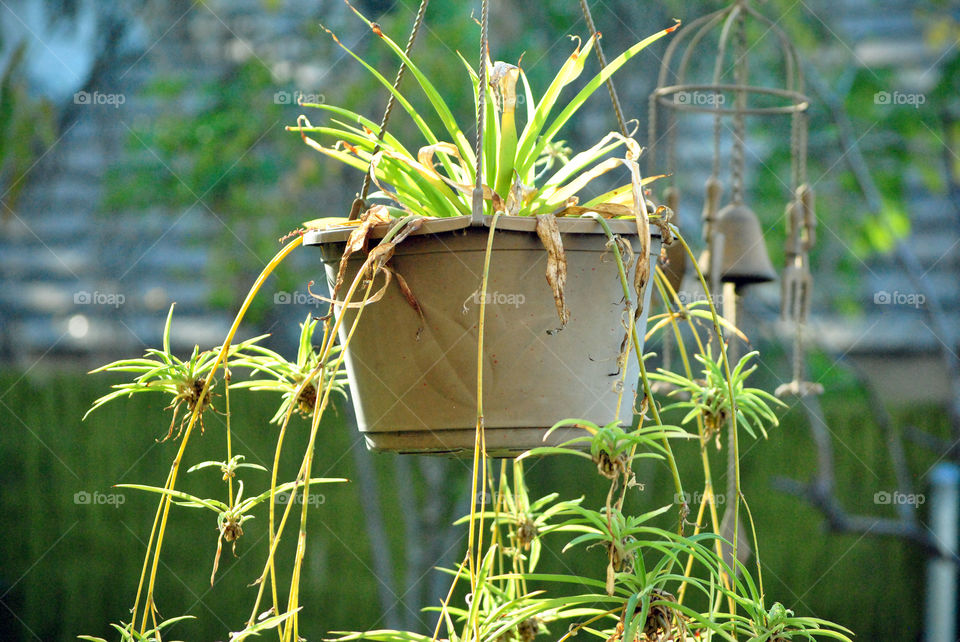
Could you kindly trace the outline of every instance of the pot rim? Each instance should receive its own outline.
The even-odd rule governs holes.
[[[457,217],[427,218],[419,229],[412,232],[411,236],[452,232],[471,227],[472,216],[461,216]],[[329,243],[345,242],[356,227],[351,226],[320,230],[310,230],[303,234],[303,245],[321,245]],[[595,219],[579,217],[558,217],[557,222],[561,234],[606,234],[603,228]],[[500,216],[496,230],[536,233],[536,218],[529,216]],[[613,233],[638,235],[635,219],[607,219],[607,223]],[[394,222],[373,226],[370,237],[376,239],[384,237]],[[490,227],[493,216],[483,215],[482,227]],[[651,229],[651,237],[660,238],[660,230],[654,226]]]

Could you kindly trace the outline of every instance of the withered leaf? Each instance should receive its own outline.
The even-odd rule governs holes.
[[[421,228],[425,219],[424,217],[418,217],[411,220],[404,225],[403,229],[398,232],[394,237],[393,244],[396,245],[400,243],[408,237],[408,236]]]
[[[567,271],[567,263],[557,222],[556,217],[550,214],[537,215],[537,234],[547,252],[547,261],[546,278],[552,290],[557,311],[561,324],[561,329],[569,319],[569,311],[566,306],[565,299],[565,290]]]
[[[359,155],[359,151],[357,147],[345,141],[340,140],[336,142],[335,148],[342,148],[355,155]]]
[[[434,154],[443,153],[449,157],[455,159],[464,167],[465,162],[460,155],[458,149],[453,144],[441,142],[422,147],[418,151],[418,157],[419,165],[411,165],[420,173],[428,178],[439,179],[451,187],[471,196],[475,186],[466,181],[467,171],[461,171],[460,182],[456,181],[436,171],[433,159]],[[488,185],[481,185],[484,200],[490,200],[495,212],[506,212],[506,204],[503,198]]]
[[[591,212],[596,213],[605,218],[632,216],[633,212],[633,208],[624,204],[614,203],[601,203],[590,207],[575,205],[567,206],[563,210],[556,214],[556,216],[580,216],[586,213]]]
[[[645,291],[650,278],[650,222],[645,203],[639,190],[638,170],[635,163],[631,163],[631,169],[635,175],[635,187],[634,192],[637,205],[634,212],[637,225],[640,248],[637,254],[634,281],[634,287],[637,297],[637,307],[635,313],[635,318],[639,319],[643,311]]]
[[[344,252],[339,265],[337,277],[333,292],[333,298],[335,299],[342,283],[349,257],[354,253],[365,249],[370,234],[374,226],[394,220],[384,205],[375,205],[361,215],[359,225],[353,230],[348,238]]]
[[[575,196],[570,196],[565,202],[550,213],[554,216],[559,217],[565,216],[570,209],[579,204],[579,197]]]
[[[419,341],[421,335],[424,327],[425,320],[422,308],[412,290],[402,275],[394,270],[393,274],[404,297],[409,304],[419,316],[420,324],[416,333],[416,340]]]
[[[344,308],[360,308],[367,304],[379,301],[384,295],[395,273],[385,265],[392,258],[396,243],[390,242],[384,242],[372,249],[354,279],[354,283],[358,286],[360,281],[365,278],[373,279],[382,271],[385,275],[385,283],[380,289],[364,301],[341,301],[336,299],[336,288],[334,292],[334,298],[328,298],[314,293],[308,288],[309,295],[317,299]]]
[[[506,214],[513,216],[518,215],[521,207],[528,204],[536,194],[538,190],[523,184],[515,172],[514,180],[507,197],[506,202]]]
[[[666,248],[674,243],[674,238],[670,224],[674,214],[668,206],[660,205],[656,209],[653,215],[652,223],[658,226],[661,232],[662,250],[665,257]]]

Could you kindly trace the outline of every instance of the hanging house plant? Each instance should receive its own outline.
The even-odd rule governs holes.
[[[459,404],[474,405],[468,433],[475,438],[466,555],[454,569],[433,632],[374,630],[345,633],[337,640],[497,642],[584,637],[608,641],[837,639],[849,642],[846,629],[767,602],[752,516],[751,533],[757,557],[756,580],[736,552],[748,534],[735,527],[728,543],[722,535],[707,448],[714,424],[729,422],[734,485],[728,501],[736,525],[740,504],[738,426],[777,424],[766,398],[741,385],[751,371],[728,360],[722,324],[710,297],[688,307],[660,274],[655,281],[662,299],[673,304],[648,332],[670,327],[684,356],[688,351],[678,324],[686,324],[705,369],[701,379],[683,358],[683,376],[660,376],[692,394],[680,426],[665,424],[642,361],[652,259],[657,253],[636,161],[640,148],[627,136],[613,134],[554,169],[552,138],[592,91],[648,41],[640,43],[605,67],[552,121],[550,115],[560,89],[578,75],[594,38],[575,52],[539,103],[528,100],[527,127],[513,135],[512,86],[524,77],[519,69],[485,65],[475,86],[483,88],[489,70],[497,91],[480,92],[480,113],[490,116],[478,152],[471,153],[460,130],[447,128],[454,143],[441,143],[431,132],[416,158],[370,121],[344,109],[319,105],[339,118],[334,127],[314,127],[303,118],[295,129],[315,148],[369,173],[390,205],[371,206],[355,221],[323,221],[284,245],[253,284],[221,347],[178,359],[170,349],[171,307],[160,348],[100,369],[137,375],[93,404],[148,392],[170,398],[173,417],[168,437],[179,444],[163,486],[122,485],[160,496],[129,621],[113,625],[123,642],[159,642],[190,616],[162,617],[157,604],[158,574],[170,513],[193,509],[217,519],[210,581],[213,585],[226,542],[232,551],[247,530],[264,530],[269,539],[262,572],[248,585],[255,595],[249,614],[229,639],[236,642],[273,631],[281,642],[300,641],[316,625],[303,616],[302,587],[312,486],[347,480],[313,476],[321,420],[335,393],[346,393],[342,364],[348,362],[350,396],[364,393],[360,370],[371,366],[379,377],[400,376],[383,362],[360,362],[389,352],[409,373],[433,369],[405,347],[423,343],[435,351],[458,332],[476,360],[452,361],[447,376],[475,394],[447,389],[439,399],[455,411],[438,418],[439,435],[404,436],[400,423],[367,433],[376,448],[434,452],[471,448],[460,435],[439,432],[459,428]],[[338,315],[304,321],[295,362],[259,344],[263,337],[232,343],[252,300],[275,268],[305,242],[320,245]],[[536,379],[558,366],[523,355],[528,334],[540,341],[570,335],[572,344],[602,339],[593,348],[570,344],[561,366],[587,371],[605,384],[592,389],[580,379],[553,384],[576,401],[551,408],[531,401],[527,427],[491,399],[498,394],[533,394],[521,382],[499,383],[498,359]],[[610,485],[604,502],[529,496],[524,478],[524,457],[561,453],[587,460]],[[282,393],[272,467],[248,463],[233,449],[232,433],[259,427],[230,412],[230,393],[234,389]],[[227,440],[224,460],[199,462],[185,472],[222,471],[221,500],[178,490],[182,461],[197,426],[221,395]],[[635,515],[624,502],[639,487],[632,467],[639,460],[662,461],[673,476],[674,503]],[[605,579],[589,575],[537,572],[544,543],[558,539],[585,559],[592,548],[606,567]],[[703,500],[694,512],[688,504],[671,442],[697,443],[704,470]],[[590,180],[619,165],[629,168],[631,182],[582,205],[574,197]],[[286,434],[295,413],[310,418],[305,446],[291,446]],[[455,259],[433,284],[419,270],[442,252]],[[511,453],[534,439],[536,448],[494,470],[486,451]],[[406,56],[383,37],[415,74],[444,122],[445,107]],[[638,427],[634,428],[629,387],[638,374],[644,386]],[[527,296],[544,311],[535,313],[495,297],[496,292]],[[578,291],[571,282],[609,268],[612,276]],[[361,420],[378,429],[375,404],[357,402]],[[573,330],[578,320],[603,316],[599,331]],[[677,237],[707,295],[708,287],[684,239]],[[339,142],[327,147],[306,135],[331,133]],[[283,536],[296,538],[292,559],[279,545]],[[399,405],[414,403],[413,384],[396,398]],[[283,464],[290,448],[300,450],[300,463]],[[660,219],[665,244],[676,230]],[[480,315],[475,321],[468,317],[472,297]],[[374,321],[367,337],[359,329],[364,319]],[[464,286],[451,286],[457,271],[466,277]],[[392,89],[417,122],[423,119]],[[531,276],[545,269],[548,285]],[[612,407],[604,397],[609,388],[617,398]],[[250,492],[258,473],[270,475]],[[624,158],[602,158],[620,147]],[[354,350],[366,341],[373,354]],[[709,320],[708,338],[697,320]],[[249,521],[266,508],[265,519]],[[589,364],[573,363],[579,353]]]
[[[410,115],[424,138],[417,146],[406,144],[356,112],[325,104],[304,104],[330,113],[331,124],[317,127],[302,115],[294,129],[315,150],[365,172],[378,189],[370,198],[379,203],[354,220],[318,219],[304,237],[304,244],[319,246],[337,312],[345,317],[340,329],[358,424],[371,448],[407,452],[453,452],[473,449],[475,440],[480,296],[488,305],[483,341],[484,421],[488,451],[510,455],[541,444],[548,428],[564,417],[581,416],[599,423],[631,423],[639,371],[635,360],[628,359],[627,316],[634,313],[636,324],[644,325],[651,291],[645,286],[659,250],[659,233],[650,234],[649,214],[637,165],[640,148],[632,138],[612,132],[586,150],[574,155],[556,136],[586,101],[620,66],[673,28],[644,39],[617,57],[571,98],[562,101],[563,90],[581,75],[597,37],[577,45],[538,100],[519,66],[487,60],[479,75],[464,61],[464,88],[472,86],[476,99],[480,140],[474,150],[433,83],[395,42],[367,22],[416,80],[445,129],[434,133],[406,97],[347,47],[340,45],[390,90],[393,100]],[[626,311],[618,267],[610,258],[611,233],[623,240],[628,280],[636,284],[637,310]],[[580,197],[585,187],[601,175],[626,167],[631,181],[592,199]],[[388,284],[379,281],[365,303],[343,297],[348,285],[380,268]],[[572,438],[575,428],[553,432],[552,444]],[[380,244],[381,254],[374,262],[360,248]],[[369,307],[355,330],[352,325],[360,306]],[[482,296],[479,287],[483,275],[489,280]]]

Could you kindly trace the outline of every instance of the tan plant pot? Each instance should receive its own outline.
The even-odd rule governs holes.
[[[552,293],[545,276],[547,254],[535,232],[535,218],[501,217],[495,231],[487,296],[484,341],[483,408],[487,451],[494,456],[510,456],[542,444],[545,431],[560,419],[583,418],[604,426],[618,417],[623,426],[631,424],[639,371],[634,356],[629,360],[622,405],[617,415],[618,355],[625,335],[623,294],[617,268],[601,226],[591,219],[558,219],[568,264],[566,299],[571,319],[561,331]],[[419,317],[394,282],[381,300],[366,307],[346,353],[346,365],[359,428],[371,449],[412,453],[453,453],[472,450],[475,444],[479,293],[489,227],[470,227],[470,217],[432,220],[397,246],[390,265],[405,278],[423,310],[424,326],[418,341]],[[334,281],[349,229],[307,232],[303,243],[320,246],[329,284]],[[611,228],[638,248],[636,224],[632,221],[610,221]],[[554,444],[584,433],[578,429],[556,430],[547,442]],[[339,336],[343,343],[358,310],[346,308]],[[351,281],[365,258],[355,255],[347,262],[346,283]],[[651,290],[648,286],[639,328],[644,329]],[[651,239],[651,271],[659,249],[659,237]],[[382,239],[386,225],[373,235]]]

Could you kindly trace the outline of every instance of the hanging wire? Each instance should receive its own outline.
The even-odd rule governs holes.
[[[489,11],[488,0],[483,0],[481,6],[481,38],[477,111],[476,164],[476,182],[472,197],[472,225],[477,226],[482,224],[483,206],[483,161],[482,157],[484,128],[485,124],[488,46],[488,15]]]
[[[723,62],[726,56],[726,52],[732,26],[740,12],[740,6],[736,4],[726,16],[721,30],[713,77],[713,85],[718,87],[721,83]],[[712,178],[718,178],[720,171],[720,156],[722,121],[722,110],[715,106],[714,135],[714,154],[712,172]]]
[[[790,140],[791,156],[791,181],[790,185],[791,193],[791,197],[794,197],[797,188],[801,185],[802,181],[800,178],[800,165],[798,161],[798,155],[800,147],[800,121],[802,116],[800,112],[795,112],[791,117],[791,136]]]
[[[590,33],[595,41],[595,49],[600,65],[602,71],[607,65],[606,59],[600,42],[600,38],[594,24],[589,6],[586,0],[580,0],[580,6]],[[621,134],[625,137],[629,137],[627,130],[618,95],[612,77],[608,77],[606,83]]]
[[[420,28],[422,24],[429,0],[421,0],[415,20],[404,51],[406,58],[409,58]],[[365,205],[365,201],[368,195],[371,181],[370,167],[364,177],[360,195],[353,202],[349,216],[350,221],[356,219]],[[374,157],[380,150],[380,145],[387,131],[387,127],[395,104],[395,94],[391,91],[380,125],[380,129],[373,152]],[[406,71],[406,63],[401,61],[393,86],[394,90],[398,90]]]
[[[738,89],[736,96],[736,112],[734,116],[734,136],[731,160],[731,198],[734,203],[742,203],[744,190],[745,152],[745,140],[746,132],[744,111],[746,107],[746,92],[742,89]],[[735,48],[735,82],[740,88],[747,87],[748,75],[746,49],[746,29],[745,16],[743,12],[738,12],[736,21]]]

